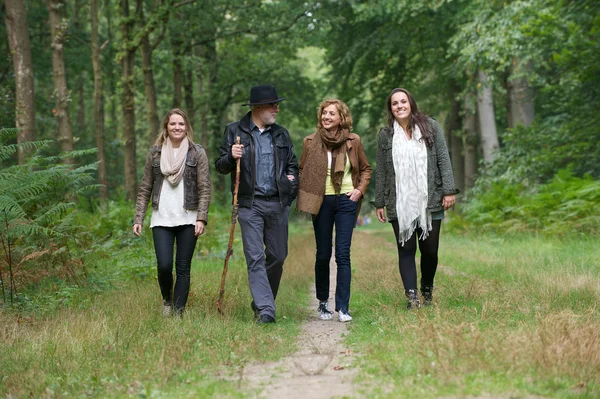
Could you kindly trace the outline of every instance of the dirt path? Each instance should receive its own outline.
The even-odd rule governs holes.
[[[301,398],[321,399],[330,398],[353,397],[354,390],[351,383],[358,370],[349,367],[353,359],[353,353],[343,346],[343,340],[348,328],[348,323],[340,323],[335,312],[333,319],[328,321],[320,320],[317,313],[318,301],[315,297],[314,284],[311,291],[312,302],[310,303],[311,319],[303,325],[301,334],[298,340],[298,351],[292,355],[273,363],[264,363],[247,366],[243,371],[242,384],[247,387],[249,391],[260,391],[256,398],[284,398],[288,399]],[[333,255],[330,265],[331,270],[330,293],[330,305],[334,305],[332,299],[335,292],[336,277],[336,267]]]

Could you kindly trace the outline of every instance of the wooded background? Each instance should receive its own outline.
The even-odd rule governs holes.
[[[375,159],[377,130],[385,124],[385,98],[393,87],[405,87],[414,93],[421,109],[443,123],[458,188],[469,189],[479,177],[489,175],[532,185],[550,181],[560,169],[567,168],[576,176],[600,177],[600,39],[600,3],[596,1],[538,0],[522,1],[492,0],[364,1],[140,0],[5,0],[0,10],[5,25],[0,26],[0,54],[0,128],[18,127],[18,142],[52,139],[55,143],[45,150],[49,155],[76,149],[97,148],[98,199],[122,195],[134,200],[145,156],[158,131],[160,118],[172,107],[181,107],[191,116],[196,140],[206,148],[213,162],[225,125],[243,116],[250,86],[272,82],[285,99],[278,121],[290,130],[300,156],[302,136],[311,133],[316,121],[315,110],[324,97],[337,96],[349,104],[355,120],[355,131],[363,137],[371,161]],[[18,157],[2,160],[1,166],[23,163],[32,152],[20,147]],[[216,196],[225,194],[225,178],[213,175]],[[94,155],[87,155],[76,162],[95,162]]]

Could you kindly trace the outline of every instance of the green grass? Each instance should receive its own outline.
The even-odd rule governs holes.
[[[397,258],[391,226],[377,223],[356,229],[352,251],[353,273],[351,309],[354,318],[346,342],[357,355],[358,393],[368,398],[439,397],[519,398],[524,397],[593,398],[600,397],[600,251],[593,238],[576,240],[539,238],[532,236],[455,236],[442,232],[440,258],[433,307],[407,312],[397,265]],[[277,303],[277,325],[262,327],[253,323],[245,265],[238,230],[226,286],[224,317],[218,314],[215,304],[223,263],[223,239],[216,237],[200,239],[192,272],[192,291],[184,320],[163,319],[150,236],[147,232],[142,240],[127,239],[110,247],[110,254],[90,266],[90,284],[83,288],[62,287],[53,302],[32,291],[27,306],[14,309],[0,308],[0,397],[140,397],[144,398],[255,397],[257,392],[247,392],[239,382],[247,365],[278,359],[296,351],[296,338],[304,321],[309,317],[308,288],[313,282],[314,239],[310,223],[299,221],[291,228],[290,250]]]
[[[381,384],[380,392],[369,392],[368,397],[390,398],[414,396],[427,397],[525,397],[529,396],[594,398],[600,396],[600,250],[595,239],[562,240],[527,236],[456,236],[441,234],[440,261],[434,294],[435,306],[407,312],[397,265],[395,245],[391,226],[376,226],[356,231],[353,242],[353,295],[351,309],[355,318],[348,341],[361,356],[358,366],[362,370],[361,379]]]
[[[101,293],[80,289],[73,300],[49,308],[42,312],[32,312],[33,304],[18,311],[0,310],[0,397],[172,397],[245,397],[236,383],[246,364],[277,359],[296,350],[295,340],[301,324],[307,317],[308,286],[312,278],[311,272],[292,259],[287,263],[277,304],[277,325],[259,326],[254,322],[242,250],[237,239],[235,251],[231,259],[226,287],[223,317],[217,312],[216,303],[223,264],[223,260],[205,253],[200,242],[197,250],[201,257],[194,260],[192,271],[192,288],[184,320],[164,319],[160,313],[162,304],[155,276],[154,260],[141,264],[130,264],[139,258],[131,254],[131,248],[125,249],[98,263],[97,268],[104,270],[104,277],[114,276],[113,287]],[[151,249],[145,239],[135,245],[143,260]]]

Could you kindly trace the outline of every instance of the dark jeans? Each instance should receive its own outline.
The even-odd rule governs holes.
[[[163,300],[168,301],[173,300],[174,310],[181,312],[185,306],[189,295],[191,262],[197,239],[194,233],[195,229],[195,225],[184,225],[172,227],[163,227],[157,226],[152,229],[158,268],[158,280]],[[175,260],[176,280],[174,288],[173,286],[173,274],[172,276],[174,248],[175,240],[177,244],[176,262]]]
[[[330,261],[332,253],[332,240],[333,228],[335,224],[335,256],[337,267],[337,278],[335,298],[335,310],[348,312],[350,296],[351,274],[350,251],[352,237],[358,204],[348,198],[344,193],[340,195],[325,195],[324,199],[318,214],[313,219],[313,224],[316,242],[316,255],[315,270],[316,292],[317,298],[321,301],[326,301],[329,297]]]
[[[242,234],[243,247],[247,265],[249,285],[256,308],[261,313],[275,318],[275,299],[277,295],[283,270],[283,265],[288,253],[287,243],[288,239],[288,228],[289,206],[282,207],[278,200],[272,201],[255,198],[252,208],[240,207],[238,213],[238,219]]]
[[[391,220],[395,235],[398,250],[399,264],[399,268],[405,291],[412,289],[417,290],[417,277],[415,256],[416,254],[417,240],[421,254],[421,287],[433,285],[435,275],[438,263],[438,252],[441,220],[432,220],[432,229],[429,233],[428,237],[424,240],[417,239],[422,233],[422,228],[417,228],[409,240],[405,242],[403,247],[398,241],[399,233],[399,228],[397,220]]]

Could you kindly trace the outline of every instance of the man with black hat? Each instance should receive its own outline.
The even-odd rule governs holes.
[[[236,159],[241,158],[238,198],[239,209],[238,216],[247,266],[249,283],[253,299],[251,306],[259,323],[275,323],[275,302],[287,252],[289,206],[295,198],[298,190],[298,163],[288,131],[283,127],[275,123],[279,108],[279,103],[285,99],[278,96],[273,85],[260,85],[251,88],[250,101],[244,105],[250,106],[250,111],[239,121],[227,125],[220,149],[220,154],[215,163],[217,171],[222,174],[231,174],[233,192],[236,170]],[[236,137],[240,137],[240,145],[235,144]]]

